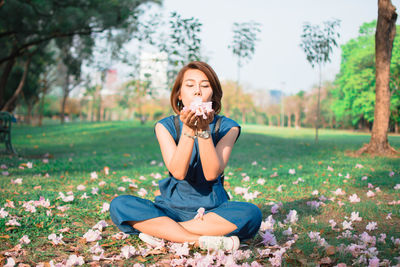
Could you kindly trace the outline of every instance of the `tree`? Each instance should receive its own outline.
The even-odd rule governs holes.
[[[375,155],[392,155],[397,153],[395,149],[390,146],[387,137],[388,133],[390,113],[390,99],[391,97],[389,85],[390,81],[390,68],[393,44],[396,33],[396,24],[397,16],[396,9],[392,4],[390,0],[378,0],[378,17],[375,38],[375,54],[376,76],[376,101],[374,115],[374,123],[372,129],[370,142],[357,151],[358,154],[367,153]]]
[[[199,35],[201,31],[202,24],[198,19],[193,17],[189,18],[184,18],[179,14],[175,12],[170,13],[169,28],[170,32],[167,38],[163,37],[159,45],[160,51],[168,53],[168,69],[167,73],[168,77],[168,85],[172,84],[179,70],[188,62],[196,60],[201,60],[201,39]]]
[[[333,48],[333,46],[337,46],[336,38],[339,38],[339,34],[335,29],[340,26],[340,21],[335,19],[331,21],[325,21],[323,29],[320,25],[312,25],[309,23],[305,23],[303,26],[303,33],[301,36],[301,42],[300,46],[306,54],[307,61],[311,64],[313,69],[318,64],[319,72],[319,81],[315,125],[316,130],[315,141],[318,142],[318,132],[320,117],[320,94],[322,74],[322,67],[326,62],[330,62],[330,58]]]
[[[0,52],[0,64],[1,68],[0,81],[0,109],[4,110],[4,107],[9,100],[6,95],[13,97],[17,91],[17,95],[21,91],[16,88],[7,88],[7,82],[12,69],[16,63],[21,57],[29,55],[38,46],[44,46],[51,40],[60,38],[78,36],[87,36],[94,37],[95,33],[108,31],[110,38],[113,36],[117,29],[135,30],[135,22],[137,19],[138,8],[142,3],[151,2],[160,2],[157,0],[142,0],[138,1],[128,0],[119,1],[109,0],[105,0],[100,3],[94,0],[80,1],[62,1],[52,0],[34,1],[11,0],[3,2],[0,8],[0,38],[2,45]],[[7,103],[7,109],[13,108],[13,105]],[[8,89],[12,93],[7,93]]]
[[[233,37],[232,44],[227,47],[231,49],[234,56],[237,57],[237,80],[236,87],[237,91],[239,90],[240,70],[243,65],[248,61],[250,61],[252,57],[255,52],[255,45],[258,40],[258,33],[261,32],[261,24],[251,21],[250,22],[238,23],[235,22],[233,25]],[[236,100],[238,103],[238,98]]]
[[[360,28],[358,37],[349,41],[345,44],[341,46],[342,50],[340,71],[335,80],[336,89],[333,92],[335,100],[332,107],[336,117],[345,127],[348,120],[352,126],[356,127],[362,123],[372,123],[375,103],[375,72],[374,49],[374,33],[376,25],[376,21],[368,23],[364,23]]]

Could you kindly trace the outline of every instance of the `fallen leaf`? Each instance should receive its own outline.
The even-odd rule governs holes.
[[[328,255],[334,255],[336,251],[336,248],[333,246],[328,246],[326,249],[327,256]]]
[[[322,258],[320,261],[321,264],[331,264],[332,262],[332,260],[328,257],[324,257],[326,258]]]

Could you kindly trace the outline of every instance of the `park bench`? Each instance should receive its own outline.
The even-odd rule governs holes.
[[[7,112],[0,112],[0,143],[5,143],[6,149],[6,153],[17,154],[13,147],[12,148],[11,137],[11,126],[12,120],[13,118],[11,114]]]

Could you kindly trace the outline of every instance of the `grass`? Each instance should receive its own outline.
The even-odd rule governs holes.
[[[13,144],[19,153],[19,158],[0,154],[0,162],[7,167],[0,174],[0,207],[12,200],[16,208],[5,208],[9,215],[0,219],[0,265],[5,263],[10,254],[18,262],[34,265],[40,262],[60,262],[72,254],[78,254],[84,257],[86,264],[94,264],[89,250],[94,243],[84,243],[83,235],[100,220],[106,220],[110,226],[106,227],[99,242],[105,250],[105,256],[118,255],[124,245],[145,246],[135,236],[124,240],[116,240],[111,237],[119,231],[112,223],[108,213],[100,213],[103,203],[109,203],[117,194],[137,194],[138,189],[132,188],[120,178],[129,177],[148,191],[146,198],[153,199],[158,187],[152,186],[152,175],[158,173],[166,178],[168,174],[162,160],[152,123],[141,125],[135,122],[103,122],[99,123],[72,123],[64,125],[50,125],[39,127],[17,126],[13,128]],[[314,129],[285,129],[255,125],[245,125],[234,149],[226,171],[226,189],[232,194],[234,200],[245,201],[242,196],[234,193],[234,187],[249,187],[250,192],[259,191],[259,196],[251,201],[260,207],[265,220],[271,213],[271,204],[282,202],[282,206],[272,218],[282,223],[291,209],[298,212],[298,222],[291,225],[293,234],[299,235],[297,241],[283,256],[283,265],[319,265],[329,256],[331,266],[341,263],[354,264],[360,257],[341,250],[341,246],[361,242],[353,236],[367,232],[378,239],[380,233],[387,233],[386,243],[376,242],[379,260],[387,259],[396,265],[400,249],[389,238],[400,238],[400,205],[388,205],[389,202],[399,200],[399,191],[393,187],[400,182],[400,158],[374,158],[367,156],[356,158],[347,156],[346,151],[353,151],[369,141],[369,135],[347,131],[320,130],[319,143],[314,143]],[[117,265],[129,265],[133,263],[151,264],[174,257],[167,252],[133,257],[125,261],[118,261]],[[342,232],[342,222],[349,219],[352,211],[358,211],[363,221],[353,223],[352,238],[337,238]],[[263,265],[269,265],[269,258],[257,255],[256,249],[266,249],[260,242],[262,237],[258,236],[247,244],[253,253],[248,261],[254,260]],[[30,200],[37,201],[41,196],[50,201],[50,208],[37,207],[37,212],[27,212],[21,205]],[[332,252],[311,241],[307,234],[311,231],[320,232],[321,237],[337,249]],[[59,229],[70,228],[63,235],[65,244],[54,245],[46,238],[53,233],[60,234]],[[274,232],[280,246],[290,238],[282,233],[289,225],[280,226],[276,222]],[[325,205],[313,210],[306,202],[316,200],[322,195],[336,199],[323,201]],[[59,192],[66,194],[71,190],[75,197],[74,201],[66,203],[59,199]],[[394,148],[400,151],[400,136],[390,136],[389,141]],[[23,235],[28,235],[31,242],[23,245],[18,251],[15,247]],[[379,229],[368,232],[365,228],[370,221],[377,222]],[[350,203],[348,197],[355,193],[360,197],[360,203]],[[14,216],[22,226],[5,225]],[[336,196],[332,193],[338,188],[345,190],[346,196]],[[372,198],[366,196],[367,190],[373,190],[377,195]],[[93,186],[99,188],[98,195],[90,194]],[[333,230],[329,222],[332,218],[338,224]],[[89,198],[84,201],[79,198],[85,191]],[[98,180],[91,179],[91,172],[98,173]],[[22,177],[22,185],[10,182]],[[77,190],[77,185],[85,185],[86,189],[82,191]],[[258,184],[257,179],[265,179],[265,185]],[[66,211],[58,210],[59,206],[69,207]],[[103,167],[109,167],[110,173],[106,175]],[[32,168],[26,167],[28,162],[34,163]],[[120,186],[126,188],[125,192],[118,191]],[[289,174],[289,169],[294,169],[296,174]],[[249,181],[243,181],[244,176],[250,176]],[[368,182],[375,188],[368,189]],[[385,219],[390,212],[392,219]],[[139,176],[144,176],[147,180],[140,180]],[[282,193],[276,190],[282,185]],[[48,163],[44,162],[43,158],[49,158]],[[311,194],[318,189],[318,195]],[[51,209],[51,216],[45,213]],[[105,181],[101,187],[99,181]],[[380,192],[376,192],[376,187],[380,188]]]

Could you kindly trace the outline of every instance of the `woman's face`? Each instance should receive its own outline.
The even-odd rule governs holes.
[[[195,69],[188,69],[184,74],[179,96],[178,98],[182,101],[184,106],[188,107],[195,97],[201,97],[203,102],[208,102],[212,100],[213,90],[207,77],[202,71]]]

